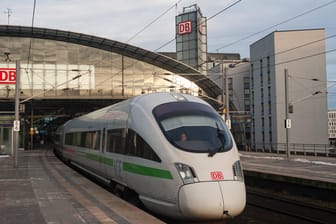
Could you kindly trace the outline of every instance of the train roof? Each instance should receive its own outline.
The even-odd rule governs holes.
[[[73,126],[82,127],[86,125],[92,121],[94,121],[96,125],[100,123],[103,124],[108,120],[111,119],[123,121],[127,120],[130,108],[135,107],[140,107],[149,113],[157,106],[164,103],[172,102],[185,101],[202,103],[210,106],[208,103],[197,97],[186,94],[176,93],[162,92],[157,93],[152,93],[140,95],[118,103],[100,109],[81,116],[70,121],[65,124],[64,127],[66,130],[68,125]]]

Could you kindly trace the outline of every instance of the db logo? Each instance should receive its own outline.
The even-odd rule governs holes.
[[[16,82],[16,69],[14,68],[0,68],[0,84],[15,84]]]
[[[183,21],[185,22],[180,22],[178,25],[178,33],[179,35],[191,33],[192,32],[191,21]]]
[[[220,171],[212,171],[214,172],[210,172],[210,173],[212,180],[224,180],[224,177],[222,172]]]

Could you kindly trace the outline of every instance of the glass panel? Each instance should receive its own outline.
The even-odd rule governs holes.
[[[3,154],[11,154],[12,146],[12,129],[10,128],[6,128],[0,127],[0,155]]]
[[[55,78],[56,70],[56,65],[54,64],[46,64],[45,67],[45,89],[51,89],[55,88],[56,84],[56,76]]]
[[[172,103],[164,104],[155,108],[153,112],[160,125],[160,126],[168,141],[178,148],[186,151],[197,152],[207,152],[209,153],[223,151],[229,151],[232,147],[232,139],[223,121],[216,112],[214,112],[209,108],[203,104],[188,102],[176,102]]]
[[[63,64],[62,66],[62,64],[58,64],[57,66],[56,64],[57,71],[57,75],[56,79],[57,85],[56,89],[63,89],[67,87],[67,83],[66,85],[67,79],[67,66]]]

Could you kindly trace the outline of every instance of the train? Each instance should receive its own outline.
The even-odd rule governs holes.
[[[132,192],[148,210],[161,216],[182,220],[220,220],[234,217],[243,212],[246,204],[246,192],[242,167],[240,162],[239,153],[231,133],[220,114],[207,103],[198,97],[180,93],[163,92],[140,95],[103,108],[68,121],[57,129],[54,139],[54,152],[65,160],[88,171],[96,176],[109,182],[117,192]]]

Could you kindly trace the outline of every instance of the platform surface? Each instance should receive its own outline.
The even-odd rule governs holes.
[[[257,172],[267,174],[272,174],[287,177],[293,177],[299,179],[324,182],[327,183],[336,184],[336,157],[310,156],[304,156],[292,155],[288,157],[282,154],[277,154],[254,152],[240,152],[240,157],[242,164],[244,170],[249,171]]]
[[[125,224],[142,223],[164,223],[154,217],[120,199],[81,175],[58,160],[50,149],[43,149],[39,150],[27,150],[18,152],[18,167],[14,169],[12,157],[0,156],[0,224],[7,224],[68,224],[87,223],[91,224],[100,223],[120,223]]]

